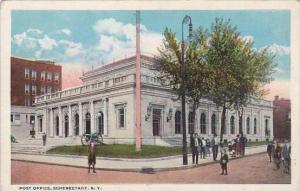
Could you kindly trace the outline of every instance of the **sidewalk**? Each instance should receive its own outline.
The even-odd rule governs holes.
[[[178,155],[176,156],[164,157],[160,158],[142,159],[131,159],[117,158],[97,157],[96,162],[96,169],[104,170],[127,171],[140,171],[143,169],[152,169],[156,171],[171,170],[176,170],[180,169],[196,167],[197,166],[192,164],[192,158],[190,154],[188,157],[188,165],[182,165],[182,155]],[[87,168],[87,156],[60,155],[50,154],[45,154],[41,155],[35,154],[23,154],[11,153],[11,160],[27,161],[50,164],[68,166],[84,168]],[[266,152],[266,146],[261,146],[246,148],[246,156]],[[212,158],[212,153],[211,156],[204,159],[199,159],[199,165],[205,165],[215,163]],[[217,157],[220,158],[220,152]]]

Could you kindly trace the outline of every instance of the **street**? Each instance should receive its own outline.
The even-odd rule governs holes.
[[[201,184],[209,183],[242,184],[246,183],[253,184],[289,184],[291,181],[291,176],[282,172],[282,169],[277,170],[272,162],[270,163],[266,154],[258,154],[240,159],[228,161],[228,176],[220,175],[220,167],[219,163],[187,169],[157,172],[150,174],[135,172],[109,171],[97,170],[97,173],[87,173],[87,169],[81,168],[61,166],[18,161],[12,160],[11,172],[12,184],[33,184],[42,183],[46,184],[73,183],[203,183]]]

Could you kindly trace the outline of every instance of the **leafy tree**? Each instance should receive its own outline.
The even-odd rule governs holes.
[[[214,86],[209,97],[215,102],[217,106],[222,108],[221,131],[220,138],[222,142],[225,127],[226,115],[226,110],[234,108],[239,111],[240,129],[242,124],[241,120],[243,112],[242,108],[246,106],[253,98],[257,98],[263,95],[265,92],[261,87],[272,80],[271,75],[274,71],[273,56],[268,53],[267,49],[259,50],[255,50],[253,47],[253,43],[245,41],[235,27],[230,24],[230,20],[224,21],[221,19],[216,19],[212,25],[208,53],[207,58],[208,62],[213,68],[215,72]]]

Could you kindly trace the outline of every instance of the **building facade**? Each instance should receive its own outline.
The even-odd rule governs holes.
[[[61,90],[62,84],[61,77],[62,69],[60,65],[55,64],[51,61],[35,60],[25,59],[23,58],[11,57],[11,120],[12,134],[18,139],[22,139],[29,135],[29,131],[33,128],[35,121],[35,110],[32,106],[34,102],[35,96],[43,95],[43,94],[56,92]]]
[[[79,137],[83,134],[97,132],[103,134],[104,141],[108,143],[135,143],[135,116],[141,115],[141,136],[143,144],[173,145],[182,144],[181,103],[172,92],[170,87],[165,86],[163,81],[159,78],[157,71],[153,70],[153,58],[143,55],[141,57],[141,114],[135,112],[135,56],[96,68],[84,74],[81,78],[83,82],[82,86],[36,97],[35,103],[37,111],[37,122],[35,126],[37,132],[46,132],[49,137],[58,137],[62,138],[71,137]],[[245,109],[243,119],[244,123],[243,128],[248,139],[254,140],[264,140],[273,136],[273,115],[272,102],[261,100],[255,100]],[[200,107],[197,109],[195,121],[192,120],[192,106],[186,105],[187,109],[188,129],[197,133],[204,137],[212,137],[214,133],[220,136],[221,112],[214,103],[208,100],[202,100]],[[237,112],[232,110],[226,112],[226,126],[224,138],[228,140],[234,138],[238,133],[238,116]]]
[[[291,135],[291,103],[289,99],[279,98],[279,96],[275,96],[275,98],[273,102],[274,109],[273,111],[274,121],[273,119],[274,127],[274,138],[279,139],[289,139],[290,141]]]

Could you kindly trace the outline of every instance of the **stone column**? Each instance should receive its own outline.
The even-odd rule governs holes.
[[[68,131],[69,136],[72,136],[73,135],[73,131],[72,118],[72,114],[71,105],[68,105],[68,117],[69,129],[68,127],[69,133]]]
[[[108,133],[108,110],[107,106],[108,107],[106,99],[105,98],[103,102],[104,112],[103,110],[104,118],[103,124],[104,126],[104,133],[103,131],[104,135],[106,135],[107,137]]]
[[[90,122],[91,126],[91,133],[95,133],[95,119],[94,121],[95,117],[94,112],[94,106],[93,101],[94,100],[90,101],[90,108],[91,120],[91,124]]]
[[[54,109],[50,108],[50,123],[49,121],[50,125],[49,123],[50,127],[50,136],[53,137],[54,135],[54,128],[53,123],[54,125],[53,118],[53,110]]]
[[[62,137],[63,135],[63,131],[62,133],[63,129],[63,124],[62,123],[63,119],[62,121],[62,115],[61,106],[58,106],[58,110],[59,110],[58,114],[59,120],[59,137]]]
[[[79,136],[83,135],[83,124],[82,120],[83,122],[82,115],[82,104],[80,101],[78,104],[79,108],[78,106],[79,110],[79,114],[78,112],[79,116]]]

